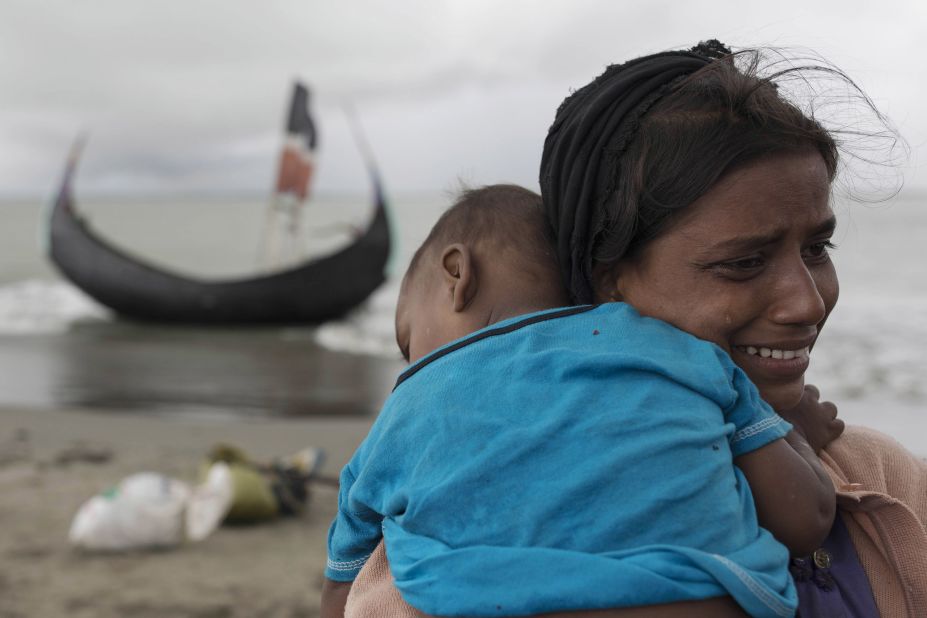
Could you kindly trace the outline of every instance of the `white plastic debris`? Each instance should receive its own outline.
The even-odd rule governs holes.
[[[75,547],[97,551],[118,551],[173,547],[186,540],[199,541],[207,537],[218,527],[231,505],[233,488],[229,468],[222,462],[212,465],[204,483],[194,488],[181,481],[157,473],[145,472],[129,476],[112,489],[91,498],[81,506],[74,518],[69,533],[69,540]]]
[[[193,489],[188,502],[185,519],[186,538],[191,541],[201,541],[210,535],[221,523],[232,505],[234,494],[234,485],[230,470],[227,464],[223,462],[216,462],[210,467],[205,481]]]

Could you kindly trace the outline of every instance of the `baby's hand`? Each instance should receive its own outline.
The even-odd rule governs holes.
[[[844,430],[844,422],[837,418],[837,407],[831,402],[819,402],[819,390],[812,385],[805,385],[801,401],[793,408],[783,411],[779,411],[780,416],[791,423],[794,427],[806,440],[814,451],[818,453],[830,443],[842,434]]]

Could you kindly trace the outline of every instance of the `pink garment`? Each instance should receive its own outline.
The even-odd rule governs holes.
[[[403,600],[394,583],[386,556],[385,546],[382,540],[368,559],[352,586],[347,599],[344,618],[415,618],[421,615]]]
[[[914,456],[895,440],[874,430],[860,427],[847,427],[845,433],[821,453],[821,460],[838,490],[838,504],[864,570],[870,582],[875,600],[882,618],[922,618],[927,616],[927,461]]]

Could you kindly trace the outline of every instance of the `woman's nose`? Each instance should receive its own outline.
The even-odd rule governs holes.
[[[780,324],[815,325],[822,321],[827,315],[827,306],[819,288],[818,282],[803,260],[799,260],[792,268],[784,269],[773,287],[774,297],[770,305],[770,319],[774,322]]]

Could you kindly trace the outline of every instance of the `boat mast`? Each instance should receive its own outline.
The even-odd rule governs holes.
[[[263,269],[275,269],[286,263],[292,263],[302,258],[302,249],[300,241],[300,215],[304,204],[308,199],[315,168],[315,154],[318,138],[316,129],[308,108],[310,95],[306,86],[296,81],[288,115],[285,140],[279,161],[277,180],[268,206],[259,259]]]

